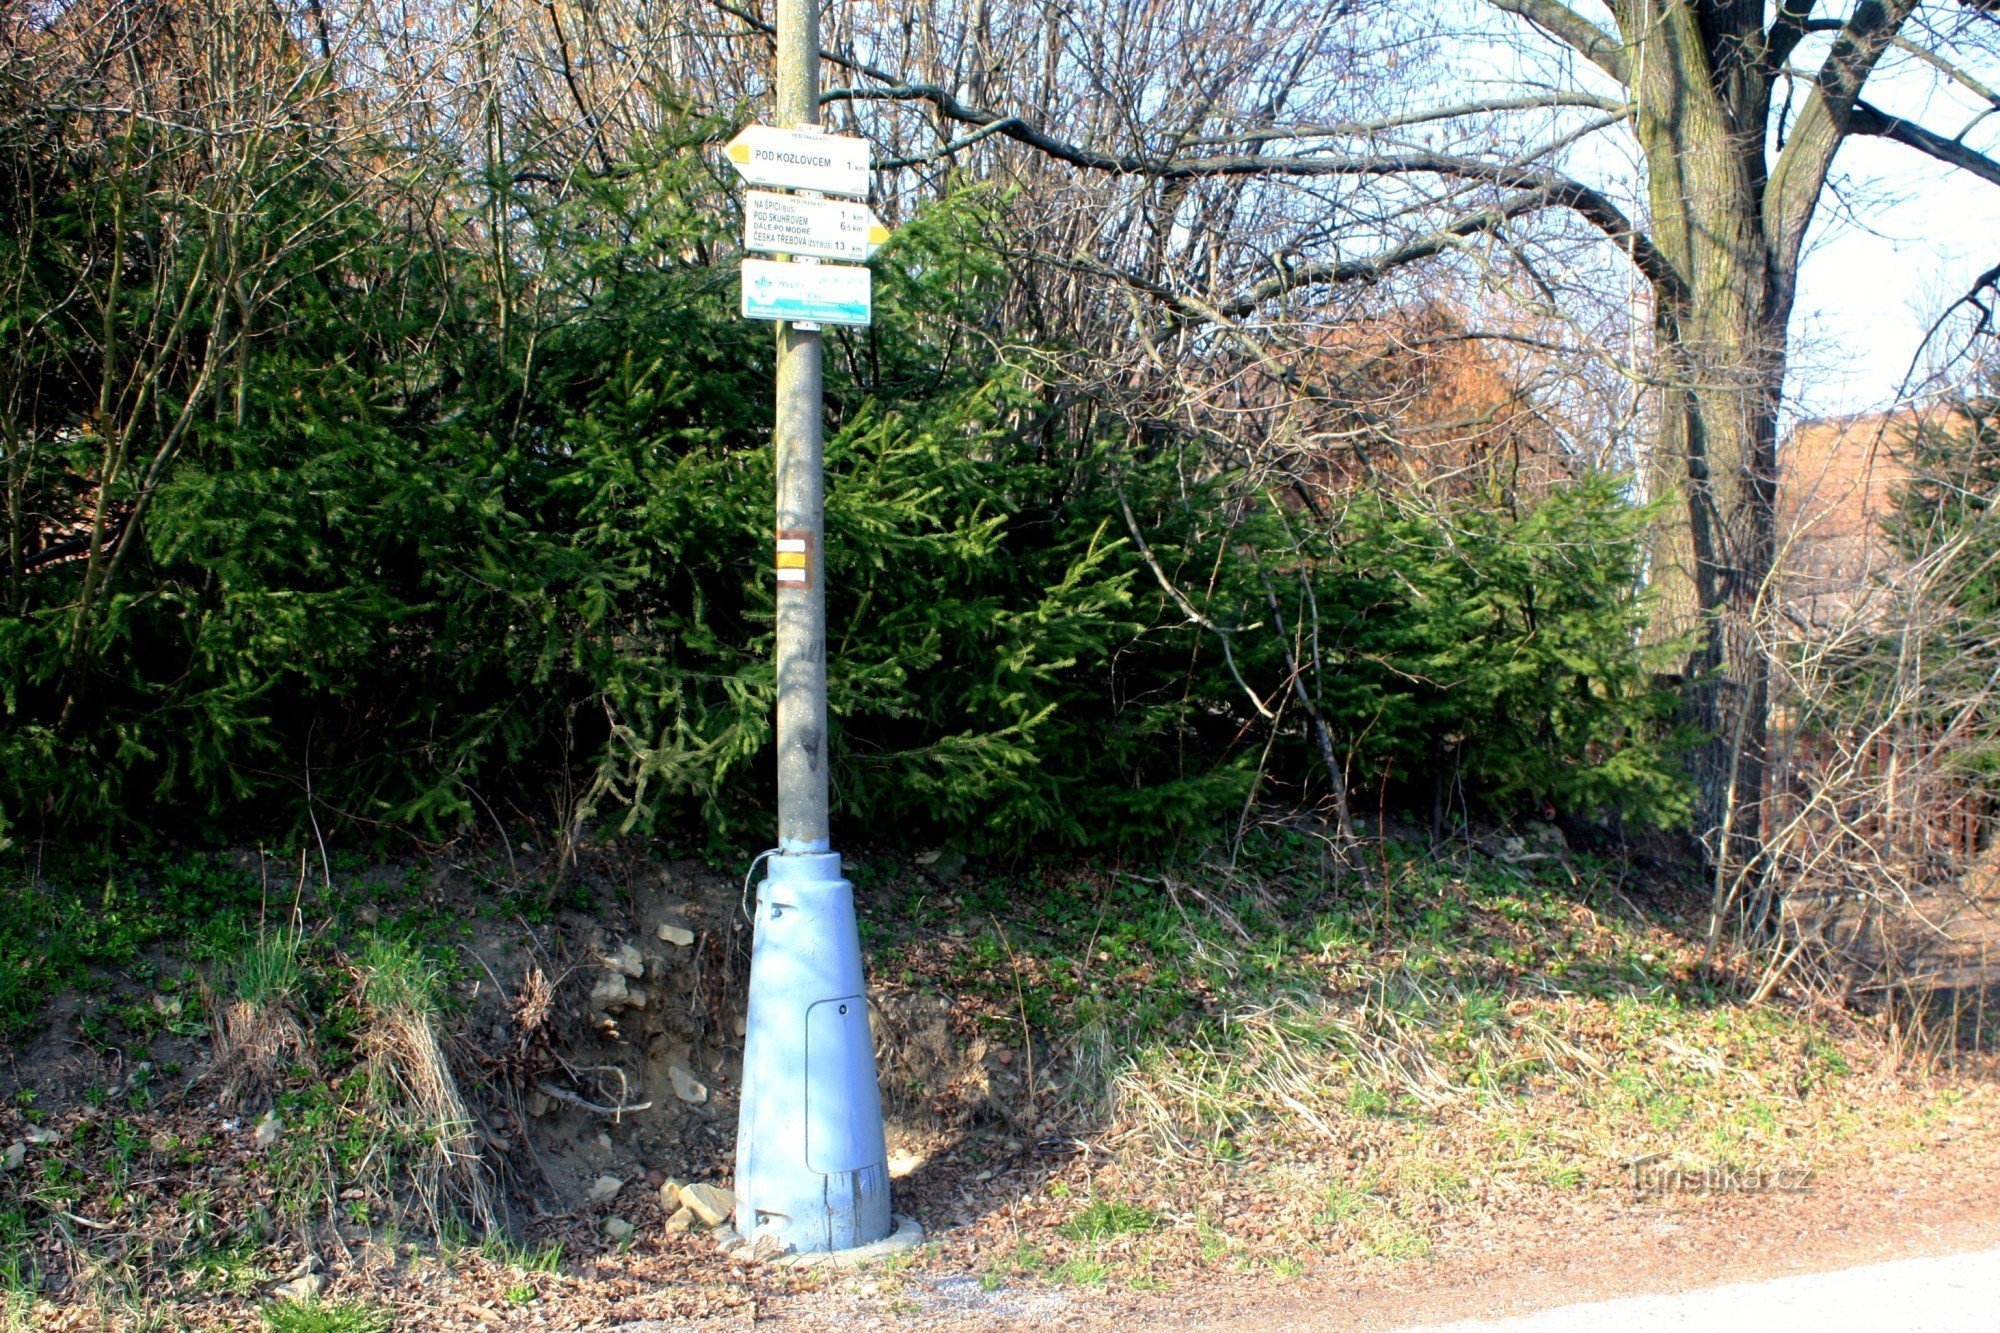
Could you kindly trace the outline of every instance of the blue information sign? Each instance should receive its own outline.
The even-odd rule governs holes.
[[[747,258],[742,261],[742,313],[745,318],[828,324],[867,326],[872,322],[872,273],[859,266],[786,262]]]

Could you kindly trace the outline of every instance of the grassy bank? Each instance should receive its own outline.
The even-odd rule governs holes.
[[[1743,1000],[1750,986],[1722,960],[1705,961],[1670,883],[1571,852],[1551,829],[1446,852],[1378,843],[1363,873],[1335,867],[1315,837],[1278,827],[1227,855],[1157,864],[967,865],[958,855],[857,861],[900,1208],[915,1211],[938,1241],[875,1282],[890,1293],[947,1272],[976,1275],[985,1288],[1146,1292],[1209,1270],[1290,1276],[1420,1264],[1522,1227],[1590,1215],[1643,1196],[1753,1199],[1866,1169],[1995,1110],[1979,1057],[1921,1050],[1883,1017]],[[3,934],[8,1103],[0,1112],[0,1297],[15,1323],[54,1326],[474,1327],[495,1318],[690,1317],[851,1279],[731,1263],[700,1232],[667,1229],[660,1182],[727,1178],[745,937],[729,871],[597,847],[556,895],[521,857],[372,863],[230,854],[90,871],[69,882],[16,863]],[[605,978],[620,967],[652,999],[607,1010]]]
[[[878,950],[877,975],[894,984],[980,998],[975,1035],[1043,1067],[1034,1112],[998,1107],[1017,1145],[1031,1133],[1071,1156],[1024,1198],[1031,1223],[1000,1228],[979,1256],[990,1274],[1153,1284],[1190,1264],[1253,1265],[1284,1275],[1331,1262],[1418,1260],[1502,1217],[1647,1192],[1804,1190],[1825,1173],[1903,1151],[1986,1092],[1885,1017],[1743,1001],[1751,981],[1701,957],[1699,939],[1668,893],[1650,901],[1613,866],[1562,852],[1436,857],[1406,846],[1378,849],[1366,876],[1314,874],[1308,840],[1276,836],[1235,864],[1094,875],[1063,894],[987,879],[944,894],[918,890],[899,919],[924,922]],[[1009,1066],[996,1071],[1016,1098],[1029,1095]]]

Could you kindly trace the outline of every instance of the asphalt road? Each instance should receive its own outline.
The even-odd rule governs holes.
[[[1986,1250],[1952,1256],[1895,1261],[1856,1268],[1666,1294],[1626,1298],[1555,1307],[1530,1315],[1412,1326],[1400,1333],[1729,1333],[1736,1329],[1773,1333],[2000,1333],[2000,1250]]]

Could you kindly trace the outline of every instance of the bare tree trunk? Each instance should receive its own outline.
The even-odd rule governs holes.
[[[1661,338],[1662,361],[1668,376],[1657,447],[1661,467],[1678,466],[1684,504],[1662,523],[1654,557],[1667,625],[1692,637],[1687,676],[1687,715],[1701,736],[1692,760],[1697,796],[1695,827],[1713,875],[1718,910],[1739,906],[1752,933],[1760,929],[1767,899],[1760,886],[1768,737],[1769,663],[1761,627],[1774,556],[1778,412],[1785,365],[1783,318],[1732,299],[1723,310],[1666,311],[1666,318],[1682,317],[1709,336]],[[1738,281],[1758,282],[1762,274],[1739,272]]]
[[[1761,916],[1766,898],[1758,888],[1768,725],[1769,665],[1757,626],[1775,552],[1776,446],[1796,257],[1772,247],[1766,225],[1769,84],[1754,65],[1762,5],[1735,4],[1708,10],[1670,2],[1627,30],[1636,133],[1646,157],[1653,241],[1679,278],[1676,287],[1655,283],[1656,344],[1662,405],[1651,470],[1658,495],[1679,491],[1685,503],[1662,521],[1651,565],[1665,631],[1691,636],[1686,712],[1701,734],[1693,765],[1698,792],[1696,818],[1721,909],[1734,902]]]

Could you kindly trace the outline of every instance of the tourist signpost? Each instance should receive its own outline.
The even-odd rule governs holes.
[[[725,157],[750,185],[804,190],[865,200],[871,188],[871,155],[869,143],[862,138],[828,134],[819,126],[816,106],[808,119],[801,119],[787,127],[751,124],[725,147]],[[781,48],[778,59],[782,67],[787,57]],[[817,69],[810,76],[817,87]]]
[[[776,321],[775,522],[773,554],[776,656],[777,842],[757,892],[736,1158],[736,1229],[741,1237],[803,1253],[852,1250],[893,1239],[886,1152],[853,895],[829,836],[823,480],[822,324],[867,326],[872,316],[869,270],[820,260],[865,259],[887,234],[866,206],[824,197],[867,198],[871,173],[867,141],[825,133],[818,125],[818,0],[777,0],[776,127],[752,125],[726,146],[726,158],[753,189],[746,202],[746,250],[785,256],[742,260],[743,316]]]
[[[745,193],[745,249],[750,251],[863,262],[888,238],[888,231],[865,203],[782,194],[754,189]]]

